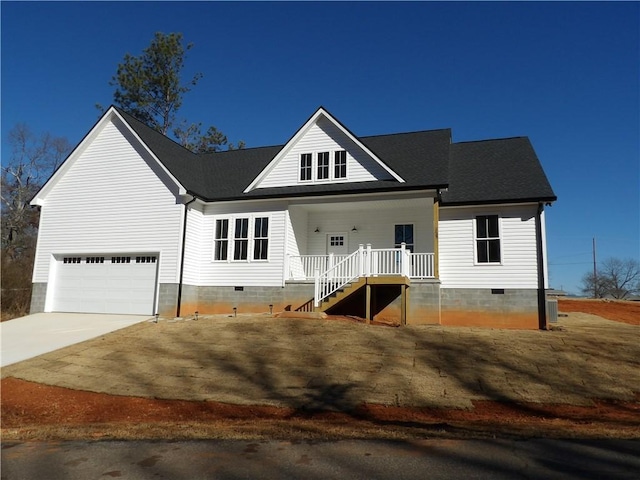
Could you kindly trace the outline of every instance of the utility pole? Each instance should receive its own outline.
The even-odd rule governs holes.
[[[597,295],[598,285],[596,255],[596,239],[597,238],[593,237],[592,247],[593,257],[593,268],[594,290],[594,298],[598,298]]]

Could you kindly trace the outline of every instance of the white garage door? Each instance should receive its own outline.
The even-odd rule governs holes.
[[[53,311],[64,312],[135,314],[154,314],[157,268],[158,264],[156,255],[128,254],[120,255],[81,255],[59,257],[57,262]]]

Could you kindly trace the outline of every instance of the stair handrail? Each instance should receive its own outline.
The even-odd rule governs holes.
[[[315,279],[314,306],[317,308],[323,300],[349,283],[362,276],[364,265],[365,251],[363,245],[359,245],[358,250],[336,263],[321,274],[319,269],[315,269]]]

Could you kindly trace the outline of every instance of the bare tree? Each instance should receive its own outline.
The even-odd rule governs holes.
[[[585,274],[582,280],[582,292],[591,295],[595,294],[595,298],[611,297],[617,299],[623,299],[634,294],[640,293],[640,261],[628,258],[630,259],[609,258],[600,264],[598,269],[597,278],[595,278],[593,273]]]
[[[625,259],[609,258],[601,264],[599,274],[605,277],[607,293],[615,299],[623,299],[630,295],[637,293],[640,281],[640,262],[631,258]]]
[[[30,295],[30,282],[36,243],[39,218],[39,211],[29,205],[30,201],[49,176],[61,163],[71,149],[69,142],[63,138],[55,137],[49,134],[35,135],[26,124],[17,124],[9,133],[8,142],[11,148],[9,158],[2,164],[1,183],[1,249],[2,271],[2,318],[10,317],[12,311],[16,316],[27,312]]]
[[[24,124],[18,124],[10,131],[8,139],[11,149],[10,159],[2,166],[1,185],[1,209],[2,233],[1,240],[2,248],[16,255],[29,239],[35,237],[39,218],[37,210],[30,208],[29,202],[44,182],[60,164],[70,150],[70,145],[66,139],[55,137],[47,133],[37,136]]]

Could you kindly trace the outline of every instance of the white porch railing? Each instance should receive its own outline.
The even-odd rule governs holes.
[[[305,280],[314,278],[315,271],[319,270],[323,272],[334,266],[338,262],[349,256],[347,255],[337,255],[331,254],[329,255],[309,255],[289,256],[288,263],[288,280]]]
[[[372,249],[370,245],[364,246],[360,245],[358,250],[350,255],[314,255],[290,256],[287,267],[289,280],[305,280],[315,278],[315,291],[314,300],[316,308],[322,300],[349,283],[360,277],[379,276],[403,276],[414,279],[423,278],[434,278],[434,253],[411,253],[403,243],[400,248]]]

